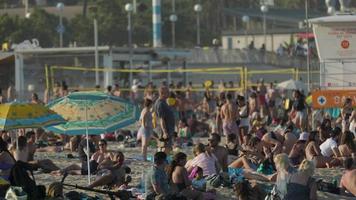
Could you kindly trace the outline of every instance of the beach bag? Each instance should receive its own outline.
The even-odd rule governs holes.
[[[44,186],[37,186],[33,175],[33,170],[35,169],[33,165],[21,161],[17,161],[12,168],[10,172],[10,175],[9,180],[11,184],[11,186],[15,186],[22,187],[25,192],[27,193],[28,197],[29,200],[37,200],[44,199],[46,195],[46,190]],[[30,177],[28,172],[30,172],[32,178]]]
[[[279,193],[276,186],[274,186],[270,192],[266,195],[265,200],[281,200],[280,195],[279,197]]]
[[[5,199],[10,200],[27,200],[27,194],[23,189],[22,187],[10,186],[11,187],[7,190],[6,194]]]

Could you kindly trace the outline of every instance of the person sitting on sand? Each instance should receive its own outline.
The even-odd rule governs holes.
[[[305,155],[305,151],[306,143],[309,137],[309,133],[305,132],[301,133],[299,138],[297,142],[294,144],[292,149],[289,154],[289,158],[291,163],[291,165],[295,166],[300,164],[303,159],[304,161]]]
[[[208,151],[206,151],[205,145],[201,143],[199,143],[194,146],[193,151],[193,152],[195,156],[192,160],[190,160],[186,163],[185,167],[190,174],[193,169],[193,168],[197,166],[202,168],[204,173],[204,176],[208,176],[210,175],[217,174],[219,168],[219,164],[218,160],[214,154]]]
[[[232,134],[231,134],[227,136],[227,142],[225,146],[228,152],[228,164],[230,164],[235,160],[238,158],[239,154],[239,146],[236,142],[237,136]],[[246,138],[248,138],[247,136]]]
[[[346,194],[347,196],[350,192],[353,196],[356,196],[356,169],[353,168],[353,159],[351,158],[347,158],[344,162],[345,171],[344,172],[341,178],[340,182],[341,194]]]
[[[52,161],[48,159],[38,160],[30,160],[30,157],[34,158],[34,153],[35,151],[36,153],[36,149],[32,152],[30,152],[30,148],[27,142],[27,140],[25,136],[19,136],[17,140],[18,140],[16,145],[16,143],[11,146],[13,147],[10,147],[10,152],[12,152],[12,154],[16,161],[20,161],[32,164],[37,168],[41,168],[44,172],[48,173],[59,169]],[[28,134],[32,136],[32,133]]]
[[[106,140],[103,139],[99,141],[99,150],[93,153],[91,157],[89,162],[90,172],[94,174],[95,173],[97,172],[98,168],[99,165],[106,160],[110,160],[114,157],[114,153],[108,152],[107,148],[107,144]],[[67,167],[61,170],[58,170],[52,173],[54,175],[61,175],[66,172],[67,173],[73,175],[84,175],[88,174],[88,168],[87,159],[86,155],[79,156],[82,161],[82,165],[81,167],[78,165],[74,164]]]
[[[210,149],[211,147],[211,151],[215,156],[218,159],[219,165],[222,169],[222,171],[227,172],[228,160],[228,152],[226,148],[222,146],[219,145],[220,141],[221,141],[221,137],[220,135],[216,133],[212,133],[210,136],[209,140],[208,138],[209,144]]]
[[[250,170],[255,171],[257,170],[258,166],[265,158],[264,154],[263,153],[263,146],[259,138],[257,137],[252,137],[249,141],[248,145],[243,149],[240,149],[242,153],[240,157],[229,165],[229,168],[242,168]]]
[[[113,154],[107,150],[107,141],[105,139],[101,139],[99,142],[99,150],[97,151],[92,155],[91,160],[96,161],[96,163],[100,163],[106,159],[109,159],[113,157]]]
[[[145,179],[145,184],[146,200],[153,200],[157,197],[161,196],[162,197],[169,195],[171,192],[168,182],[168,177],[165,171],[165,169],[167,161],[167,155],[163,152],[156,152],[154,156],[154,164],[150,170],[148,172]]]
[[[276,155],[282,152],[283,147],[284,137],[280,135],[273,132],[269,132],[269,133],[264,134],[262,138],[261,137],[261,142],[263,146],[265,154],[272,154]]]
[[[10,153],[11,151],[16,161],[28,162],[29,158],[29,149],[27,145],[27,141],[26,137],[23,136],[19,136],[17,140],[17,143],[14,143],[10,148]]]
[[[119,187],[123,185],[127,185],[131,180],[127,177],[124,175],[131,172],[131,169],[124,165],[125,158],[123,153],[122,152],[118,152],[113,154],[111,158],[107,158],[98,164],[97,170],[98,168],[97,176],[96,180],[87,187],[92,188],[93,188],[101,186],[109,185],[114,185],[117,187]]]
[[[34,155],[36,151],[36,147],[35,142],[36,142],[35,133],[34,131],[30,131],[26,133],[27,143],[28,148],[29,152],[28,162],[29,161],[33,161],[34,159]]]
[[[276,177],[276,188],[278,192],[278,197],[279,195],[280,199],[284,199],[288,191],[287,190],[287,185],[289,178],[289,176],[290,178],[292,173],[295,173],[295,171],[290,165],[289,159],[287,154],[283,153],[281,154],[279,154],[274,157],[274,161],[276,168],[277,172]]]
[[[332,158],[323,156],[321,153],[321,151],[318,144],[319,137],[318,136],[318,132],[314,131],[313,131],[311,132],[310,132],[308,141],[307,145],[305,149],[306,159],[310,161],[314,161],[316,165],[316,168],[324,168],[328,166],[336,166],[338,161]]]
[[[288,177],[287,178],[287,192],[285,196],[284,195],[284,199],[293,200],[301,200],[299,199],[308,200],[316,200],[317,198],[317,186],[314,178],[312,178],[313,174],[314,174],[315,166],[313,162],[307,160],[303,160],[300,166],[298,171],[294,173],[290,173]]]
[[[298,140],[298,137],[292,132],[293,130],[293,126],[290,126],[284,131],[282,135],[283,137],[283,145],[282,152],[288,154],[290,153],[294,145]]]
[[[184,118],[183,118],[179,120],[178,129],[178,137],[182,140],[191,140],[191,136],[192,136],[188,126],[187,120]]]
[[[338,138],[341,132],[341,129],[337,127],[335,128],[334,128],[330,135],[330,137],[324,142],[320,145],[321,154],[326,157],[330,157],[329,158],[333,157],[337,158],[341,156],[339,151],[338,148]]]
[[[341,156],[344,157],[352,157],[355,161],[356,157],[356,145],[354,141],[354,136],[352,132],[351,131],[347,131],[342,134],[340,144],[338,148],[339,151]]]
[[[192,183],[189,179],[187,170],[183,167],[186,163],[187,155],[181,152],[180,152],[176,154],[175,155],[170,165],[168,172],[168,174],[170,178],[170,182],[174,189],[178,191],[178,193],[187,198],[187,199],[198,200],[202,200],[203,198],[202,193],[191,188]]]
[[[16,161],[9,151],[8,152],[7,144],[1,137],[0,139],[0,178],[4,178],[6,181],[9,178],[12,166],[14,165]]]
[[[111,153],[109,157],[104,158],[101,162],[94,165],[90,163],[90,169],[92,174],[97,174],[97,179],[87,187],[91,188],[108,185],[115,185],[119,187],[127,182],[125,176],[128,168],[124,164],[124,156],[122,152]],[[87,167],[83,168],[78,165],[74,164],[63,169],[51,172],[52,175],[62,175],[66,173],[72,175],[88,175]],[[95,160],[90,160],[93,161]],[[94,162],[89,162],[92,163]]]

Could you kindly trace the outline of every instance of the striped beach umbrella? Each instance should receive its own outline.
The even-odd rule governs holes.
[[[83,134],[95,135],[113,132],[119,129],[132,124],[138,120],[139,116],[139,108],[126,100],[100,92],[75,92],[65,97],[55,100],[47,105],[50,109],[56,112],[64,118],[67,122],[59,125],[48,127],[46,129],[55,133],[71,135],[85,135]]]
[[[13,103],[0,104],[0,130],[10,130],[24,128],[39,128],[62,123],[66,122],[62,117],[53,111],[42,105],[38,104],[25,103],[11,102]]]
[[[74,135],[87,135],[85,136],[101,134],[113,132],[119,129],[132,124],[138,120],[139,116],[139,109],[138,107],[123,99],[100,92],[76,92],[64,97],[56,100],[47,105],[51,109],[61,115],[67,122],[64,124],[48,127],[46,129],[59,134]],[[87,153],[88,177],[88,182],[90,185],[90,159],[88,151]],[[87,138],[87,149],[89,149],[89,142]]]

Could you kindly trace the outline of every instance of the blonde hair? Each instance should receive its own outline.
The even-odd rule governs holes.
[[[279,154],[274,157],[274,161],[277,171],[277,178],[276,185],[279,192],[279,196],[282,200],[284,197],[287,193],[287,182],[290,177],[289,172],[288,174],[288,169],[290,165],[289,159],[287,154],[283,153]]]
[[[282,170],[287,171],[287,170],[290,165],[289,158],[287,154],[283,153],[279,154],[274,157],[274,162],[278,171]]]
[[[299,167],[299,171],[302,172],[306,173],[308,176],[312,176],[314,174],[315,166],[314,162],[304,159],[300,165]]]

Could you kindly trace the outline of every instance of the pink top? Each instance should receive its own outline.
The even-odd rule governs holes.
[[[213,154],[209,155],[206,153],[201,153],[193,159],[187,162],[186,166],[185,167],[187,168],[197,166],[203,169],[203,175],[206,176],[214,174],[216,174],[216,169],[215,162],[217,162],[217,158]]]

